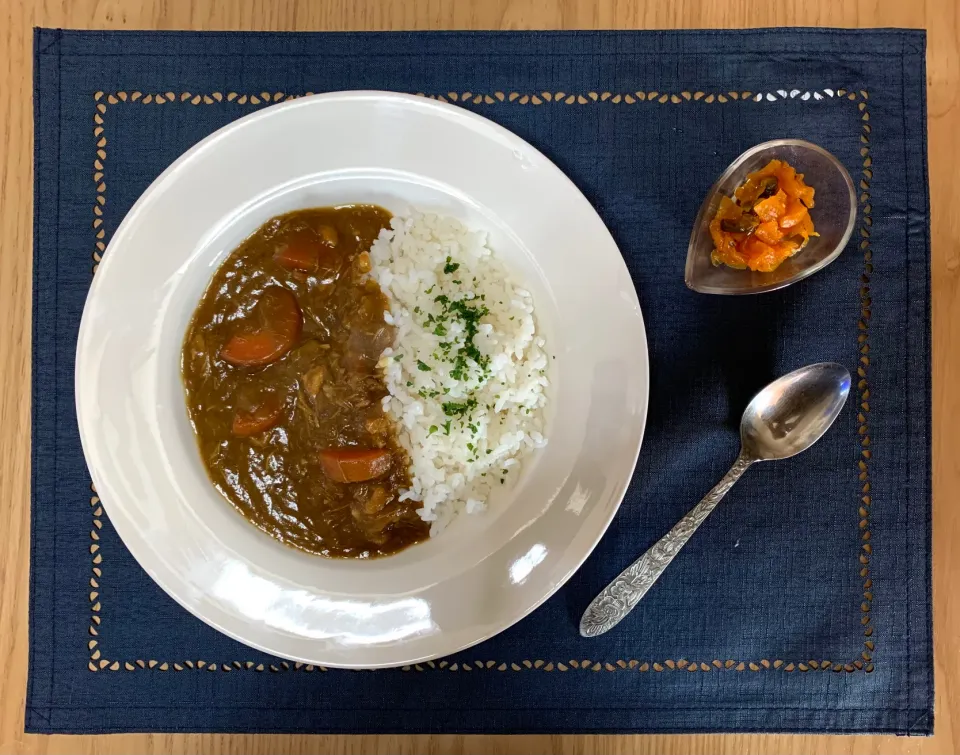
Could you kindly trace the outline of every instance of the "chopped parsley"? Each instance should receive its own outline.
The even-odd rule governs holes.
[[[423,371],[431,371],[432,368],[421,360],[417,359],[417,366],[418,370]]]
[[[431,435],[435,433],[439,430],[438,426],[434,425],[430,425],[428,432],[428,435]]]
[[[453,263],[451,257],[447,255],[446,262],[443,272],[446,274],[452,274],[460,267],[460,263]]]
[[[470,399],[465,402],[460,403],[456,402],[444,402],[442,406],[444,413],[450,417],[463,417],[478,405],[476,399]]]

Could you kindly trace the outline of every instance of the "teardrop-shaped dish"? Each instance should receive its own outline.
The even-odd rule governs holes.
[[[794,139],[780,139],[759,144],[740,155],[727,169],[709,191],[696,218],[689,244],[685,270],[685,284],[695,291],[711,294],[752,294],[777,290],[809,276],[823,268],[839,256],[848,242],[855,226],[857,210],[855,189],[849,173],[833,155],[813,143]],[[786,260],[773,272],[766,273],[714,265],[711,259],[713,242],[708,229],[723,195],[731,196],[748,174],[765,166],[772,159],[784,160],[804,175],[806,184],[815,189],[815,205],[810,214],[819,237],[813,237],[801,251]]]

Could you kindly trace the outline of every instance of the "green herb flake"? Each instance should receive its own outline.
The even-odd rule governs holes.
[[[444,267],[443,272],[447,274],[450,274],[454,272],[460,267],[460,263],[453,263],[452,259],[449,255],[446,259],[446,263]]]
[[[478,405],[476,399],[469,399],[464,402],[444,402],[441,407],[446,415],[452,417],[463,417]]]
[[[429,428],[428,432],[428,436],[438,432],[439,428],[435,425],[431,425]]]
[[[431,371],[432,368],[421,360],[417,359],[417,366],[418,370],[423,371]]]

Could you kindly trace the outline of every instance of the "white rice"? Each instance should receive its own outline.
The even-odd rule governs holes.
[[[421,502],[420,517],[432,523],[431,535],[439,533],[459,512],[476,513],[483,511],[491,494],[519,478],[524,456],[545,445],[543,412],[546,400],[548,356],[537,328],[532,295],[521,287],[486,245],[486,232],[468,230],[456,219],[413,211],[408,217],[395,217],[371,247],[372,274],[392,304],[385,318],[398,329],[394,347],[386,349],[380,363],[390,395],[384,399],[384,410],[399,424],[400,440],[410,455],[412,486],[401,497]]]

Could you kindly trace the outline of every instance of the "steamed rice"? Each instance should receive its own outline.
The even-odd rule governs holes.
[[[384,411],[398,423],[400,440],[410,455],[412,487],[400,497],[421,502],[420,517],[432,523],[431,534],[439,533],[459,512],[476,513],[484,510],[492,493],[519,477],[524,456],[545,445],[543,412],[546,400],[548,357],[544,339],[538,334],[532,295],[515,281],[502,262],[486,246],[486,232],[469,230],[453,218],[415,212],[406,217],[393,217],[390,229],[384,229],[370,250],[372,273],[389,299],[391,308],[384,317],[398,329],[394,345],[385,351],[380,362],[390,395],[383,399]]]

